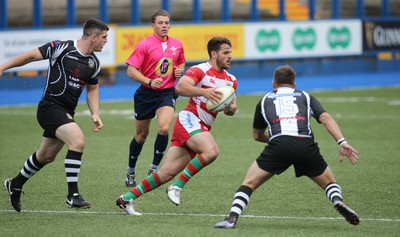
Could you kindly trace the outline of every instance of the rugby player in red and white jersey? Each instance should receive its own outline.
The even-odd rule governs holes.
[[[169,199],[176,205],[180,205],[180,194],[185,184],[196,174],[202,169],[216,160],[219,154],[219,149],[210,131],[212,124],[218,114],[207,111],[205,103],[207,100],[218,101],[220,94],[216,89],[227,85],[232,86],[236,91],[237,85],[236,77],[225,70],[229,69],[232,58],[232,46],[229,39],[222,37],[214,37],[209,40],[207,47],[209,56],[209,61],[191,67],[179,81],[176,87],[176,93],[183,96],[190,97],[188,104],[185,109],[180,112],[175,122],[172,137],[172,143],[164,159],[162,167],[156,172],[148,176],[144,179],[134,188],[117,199],[116,204],[118,206],[130,215],[141,215],[135,209],[133,201],[145,193],[153,190],[172,179],[180,172],[182,172],[177,180],[172,185],[167,188],[167,194]],[[233,102],[223,111],[225,115],[234,116],[237,107],[235,95]]]

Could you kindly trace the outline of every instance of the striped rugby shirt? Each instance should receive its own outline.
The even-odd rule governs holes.
[[[311,116],[315,118],[320,123],[318,119],[319,117],[325,110],[317,99],[304,91],[287,87],[281,87],[276,90],[267,93],[260,101],[257,105],[254,117],[253,126],[254,129],[268,129],[270,140],[278,136],[284,135],[302,137],[313,137],[310,121]]]
[[[98,59],[93,52],[89,55],[85,55],[78,50],[77,45],[77,40],[74,41],[70,40],[68,41],[52,41],[38,48],[44,59],[49,59],[49,65],[46,83],[43,94],[42,99],[59,105],[69,110],[74,111],[77,105],[80,96],[86,83],[93,84],[93,85],[98,84],[98,75],[100,71],[100,64]]]

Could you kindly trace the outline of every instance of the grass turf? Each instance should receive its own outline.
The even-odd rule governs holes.
[[[65,201],[67,188],[63,162],[67,149],[62,150],[54,163],[47,166],[24,185],[24,193],[21,198],[23,212],[17,213],[10,207],[8,194],[4,191],[0,192],[0,236],[107,236],[118,235],[147,236],[312,236],[397,236],[400,228],[400,208],[397,202],[400,194],[399,156],[400,150],[398,134],[400,130],[400,88],[312,92],[338,122],[348,142],[360,152],[360,162],[354,167],[347,160],[340,164],[337,145],[322,126],[313,121],[312,126],[323,155],[333,171],[338,182],[341,186],[346,203],[360,215],[361,223],[357,226],[351,226],[335,211],[322,190],[306,177],[295,179],[293,169],[289,168],[284,174],[275,177],[255,191],[248,205],[234,230],[212,229],[213,224],[223,219],[228,212],[235,192],[241,183],[250,165],[265,145],[252,141],[252,119],[255,105],[262,95],[239,96],[237,114],[233,117],[219,116],[212,130],[220,149],[220,155],[216,162],[204,169],[186,185],[181,197],[182,204],[177,207],[169,202],[165,193],[166,184],[158,189],[146,194],[137,200],[138,210],[146,214],[142,216],[128,216],[115,206],[115,198],[127,191],[124,181],[128,155],[128,147],[134,131],[133,108],[132,102],[102,102],[101,107],[101,116],[104,123],[104,130],[97,134],[90,131],[92,126],[86,105],[78,105],[76,120],[86,135],[86,144],[79,181],[80,193],[92,203],[92,208],[85,210],[73,210],[66,208]],[[13,177],[18,173],[28,156],[38,148],[42,131],[36,120],[36,106],[16,107],[0,108],[0,181]],[[150,134],[138,162],[138,181],[145,177],[152,159],[152,150],[157,124],[153,121]],[[186,98],[177,101],[178,111],[186,105]]]

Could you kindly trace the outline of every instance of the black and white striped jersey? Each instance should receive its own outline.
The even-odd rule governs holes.
[[[43,93],[42,100],[53,102],[69,110],[75,110],[80,96],[86,83],[93,84],[98,84],[98,75],[100,71],[100,65],[98,59],[93,52],[89,55],[85,55],[78,50],[76,41],[68,40],[70,41],[52,41],[38,48],[44,59],[49,59],[49,66],[46,84]]]
[[[319,122],[318,118],[325,110],[317,99],[304,91],[286,87],[281,87],[276,90],[267,93],[259,102],[256,107],[253,124],[253,128],[258,129],[268,129],[270,140],[278,136],[285,135],[303,137],[313,137],[310,121],[311,115]]]

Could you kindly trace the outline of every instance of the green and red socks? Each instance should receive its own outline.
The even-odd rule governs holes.
[[[193,158],[180,175],[179,178],[171,185],[181,188],[183,188],[188,181],[202,169],[209,164],[204,159],[202,156],[198,155],[197,156]]]
[[[163,184],[163,183],[157,173],[155,172],[144,179],[135,187],[128,192],[123,195],[122,199],[125,201],[135,200],[144,194],[153,190],[157,188]],[[188,181],[202,169],[209,164],[199,155],[194,158],[191,161],[180,175],[178,179],[174,182],[173,186],[176,186],[182,189]]]
[[[122,199],[126,201],[133,200],[134,200],[140,197],[140,196],[157,188],[163,184],[160,179],[156,171],[141,181],[137,186],[133,188],[128,192],[123,195]]]

